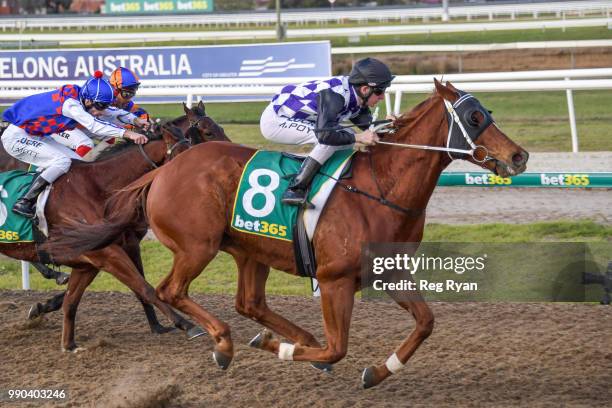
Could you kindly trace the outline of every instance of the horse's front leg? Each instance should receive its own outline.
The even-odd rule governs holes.
[[[199,332],[198,335],[202,334],[200,330],[177,313],[167,304],[161,301],[156,295],[154,288],[145,280],[123,248],[118,245],[111,245],[102,249],[89,252],[84,255],[85,259],[93,265],[100,269],[108,272],[133,291],[139,299],[143,299],[144,302],[157,306],[159,310],[171,320],[176,327],[187,332],[188,336],[190,336],[189,328],[197,328]]]
[[[434,317],[432,311],[420,294],[410,294],[415,300],[402,300],[397,293],[391,291],[386,292],[403,308],[412,314],[416,321],[416,327],[409,336],[391,356],[387,360],[384,364],[376,366],[372,366],[365,369],[362,374],[362,383],[365,388],[369,388],[378,384],[391,375],[398,372],[406,363],[425,339],[432,333],[434,324]]]
[[[31,320],[41,316],[47,313],[53,312],[60,309],[62,306],[66,291],[54,296],[43,303],[37,303],[31,306],[28,312],[28,319]]]
[[[126,235],[123,247],[143,278],[144,278],[144,269],[140,249],[140,241],[133,232],[128,232]],[[159,321],[152,305],[148,303],[142,298],[140,296],[136,295],[138,299],[141,303],[145,313],[150,329],[152,333],[161,334],[174,330],[174,327],[167,327],[162,325]],[[185,325],[187,329],[193,328],[193,324],[187,323]]]
[[[258,262],[251,258],[234,255],[238,268],[238,287],[235,307],[240,314],[254,320],[278,334],[296,343],[312,347],[320,347],[319,343],[312,334],[270,309],[266,303],[265,288],[270,269],[269,267]],[[265,331],[255,336],[249,344],[253,347],[259,348],[262,341],[271,334]],[[313,367],[326,371],[331,371],[332,365],[314,362]]]
[[[73,268],[68,284],[68,288],[64,296],[62,305],[64,314],[62,336],[62,350],[74,352],[79,350],[75,341],[75,319],[79,303],[85,290],[97,275],[98,269],[90,266],[85,268]]]
[[[259,347],[277,354],[280,359],[285,360],[316,362],[332,364],[340,360],[345,356],[348,349],[348,336],[356,288],[355,280],[349,277],[330,281],[318,281],[321,293],[321,304],[327,343],[325,347],[283,343],[269,334],[261,339]]]

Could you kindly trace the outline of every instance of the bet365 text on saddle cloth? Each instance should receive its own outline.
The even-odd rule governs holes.
[[[0,173],[0,243],[33,242],[32,221],[11,211],[15,202],[26,192],[36,173],[29,173],[19,170],[15,170],[7,172]]]

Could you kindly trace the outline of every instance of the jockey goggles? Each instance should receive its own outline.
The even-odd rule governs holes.
[[[93,102],[93,107],[98,110],[103,110],[107,109],[110,105],[110,103],[102,102]]]
[[[129,99],[133,98],[136,94],[138,88],[137,87],[135,88],[121,88],[118,90],[120,95],[125,99]]]
[[[372,87],[372,93],[377,96],[379,96],[385,93],[386,89],[387,88],[377,87]]]

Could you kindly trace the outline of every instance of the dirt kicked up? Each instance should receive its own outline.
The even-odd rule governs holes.
[[[51,292],[2,291],[0,295],[0,388],[67,389],[68,400],[59,402],[0,402],[1,406],[134,407],[292,407],[527,406],[605,406],[612,398],[612,308],[593,304],[433,303],[432,308],[436,317],[434,332],[401,372],[371,390],[361,390],[360,377],[363,367],[384,362],[414,326],[412,317],[392,303],[356,301],[352,324],[349,351],[345,359],[336,364],[332,375],[319,372],[307,364],[281,361],[272,354],[249,348],[246,343],[261,329],[259,325],[240,316],[233,310],[233,299],[227,296],[195,296],[195,300],[230,324],[236,351],[235,359],[226,373],[217,368],[211,359],[212,341],[206,336],[189,341],[179,332],[160,335],[150,334],[139,302],[132,295],[107,292],[86,292],[77,318],[77,342],[87,350],[74,354],[60,352],[61,312],[39,321],[24,323],[28,305],[50,296]],[[323,339],[319,304],[316,299],[274,296],[269,299],[270,306]]]

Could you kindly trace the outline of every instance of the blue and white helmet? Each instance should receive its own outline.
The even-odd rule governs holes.
[[[110,104],[114,101],[114,93],[113,88],[109,82],[103,77],[103,73],[100,71],[96,71],[93,77],[87,80],[85,84],[81,87],[80,96],[81,101],[88,99],[95,103]]]

